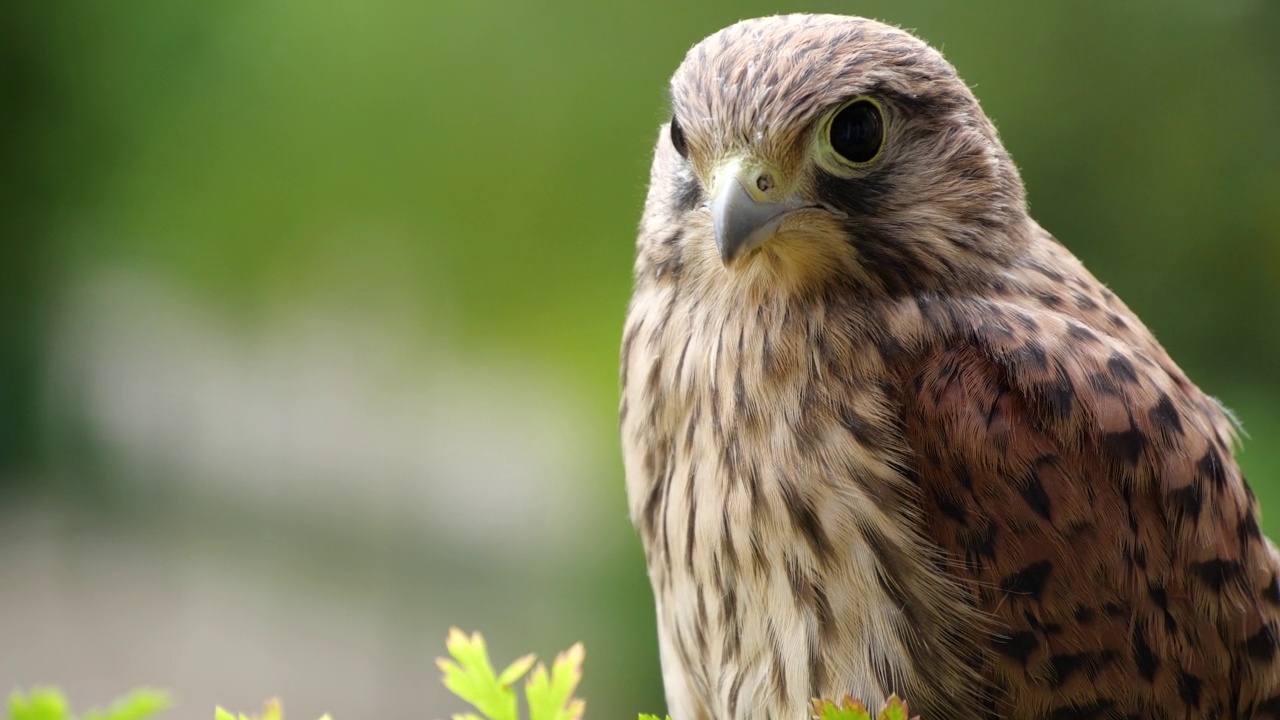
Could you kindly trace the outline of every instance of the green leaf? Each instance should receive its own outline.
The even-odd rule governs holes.
[[[12,692],[9,699],[9,712],[10,720],[70,720],[71,716],[69,706],[64,696],[58,690],[51,688],[33,688],[27,695],[18,690]]]
[[[265,704],[263,713],[258,720],[282,720],[283,713],[282,704],[278,699],[271,699]]]
[[[528,654],[516,660],[501,673],[498,678],[498,682],[505,687],[509,687],[519,680],[532,666],[537,658],[532,654]]]
[[[657,716],[653,715],[645,714],[640,714],[639,720],[661,720]],[[666,716],[666,720],[671,720],[670,715]]]
[[[906,703],[894,693],[887,701],[885,706],[877,716],[877,720],[910,720],[909,708]]]
[[[578,643],[557,656],[550,673],[541,665],[535,668],[526,685],[526,695],[528,703],[530,720],[580,720],[585,709],[585,702],[572,696],[582,676],[582,664],[585,654],[582,644]]]
[[[438,659],[437,664],[444,674],[443,682],[449,690],[474,706],[491,720],[518,720],[516,695],[509,685],[502,683],[496,675],[488,657],[484,641],[480,633],[474,633],[469,637],[456,628],[452,628],[445,645],[455,660]],[[514,672],[525,662],[523,657],[502,673],[504,678],[511,674],[524,674]],[[461,716],[469,720],[471,716]]]
[[[141,720],[167,709],[172,705],[170,697],[164,692],[143,688],[135,691],[117,700],[105,711],[92,710],[83,716],[81,720]]]
[[[813,716],[821,720],[871,720],[869,712],[863,703],[846,695],[839,705],[829,700],[813,700]]]
[[[220,707],[215,707],[215,720],[282,720],[283,716],[282,703],[277,699],[273,699],[265,702],[262,714],[258,716],[247,716],[243,714],[234,715]],[[325,715],[321,720],[325,720],[329,717]]]

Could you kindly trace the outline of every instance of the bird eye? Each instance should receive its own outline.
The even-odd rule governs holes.
[[[670,139],[673,146],[682,157],[688,159],[688,147],[686,138],[683,130],[675,116],[673,116],[670,123]]]
[[[884,119],[879,105],[868,98],[859,98],[848,104],[834,114],[829,125],[828,136],[831,146],[840,156],[857,165],[866,165],[878,157],[884,145]]]

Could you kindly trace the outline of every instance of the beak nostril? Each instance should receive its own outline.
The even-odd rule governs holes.
[[[770,173],[765,172],[758,175],[756,179],[756,187],[762,192],[767,192],[774,187],[774,179]]]

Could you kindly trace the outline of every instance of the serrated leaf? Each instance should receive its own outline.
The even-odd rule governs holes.
[[[9,714],[10,720],[70,720],[71,716],[69,706],[64,696],[58,690],[51,688],[32,688],[27,695],[16,689],[12,692],[9,699]]]
[[[253,716],[247,716],[243,714],[233,714],[219,706],[215,706],[215,720],[282,720],[283,716],[282,703],[277,699],[272,699],[264,703],[264,707],[261,715]]]
[[[498,678],[498,682],[505,687],[510,687],[528,672],[535,662],[536,658],[534,654],[528,654],[516,660],[503,671]]]
[[[838,705],[830,700],[813,700],[813,716],[819,720],[871,720],[870,713],[862,702],[854,699],[850,696],[846,695]]]
[[[163,711],[171,707],[171,699],[166,693],[156,690],[143,688],[135,691],[117,700],[105,711],[91,711],[82,716],[81,720],[140,720]]]
[[[265,703],[263,713],[258,720],[282,720],[283,715],[282,704],[280,700],[273,698]]]
[[[558,655],[549,674],[542,664],[535,668],[526,685],[526,694],[529,710],[529,720],[580,720],[585,709],[585,701],[571,697],[583,675],[581,669],[585,654],[582,644],[578,643]]]
[[[908,704],[894,693],[888,699],[885,706],[877,716],[877,720],[910,720],[910,714]]]
[[[514,690],[500,682],[489,659],[483,637],[478,633],[474,633],[469,637],[456,628],[451,628],[446,645],[454,660],[438,659],[437,664],[444,674],[443,682],[449,690],[474,706],[491,720],[517,720],[517,702]],[[519,666],[523,658],[512,665]]]

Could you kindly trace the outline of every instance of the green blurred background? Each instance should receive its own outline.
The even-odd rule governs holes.
[[[8,0],[0,12],[0,687],[57,682],[86,704],[144,682],[174,689],[187,717],[205,717],[214,702],[246,710],[279,693],[293,716],[437,718],[459,708],[441,693],[433,664],[450,624],[487,632],[498,660],[587,643],[585,694],[592,718],[625,717],[662,708],[650,598],[639,545],[627,521],[616,435],[616,356],[650,148],[665,111],[665,82],[691,44],[737,18],[799,9],[859,13],[911,28],[945,51],[976,90],[1025,174],[1035,215],[1138,311],[1197,382],[1236,409],[1252,436],[1240,457],[1267,507],[1280,508],[1280,18],[1280,4],[1260,0],[1103,2],[603,3],[580,0],[365,3],[160,0],[120,3]]]

